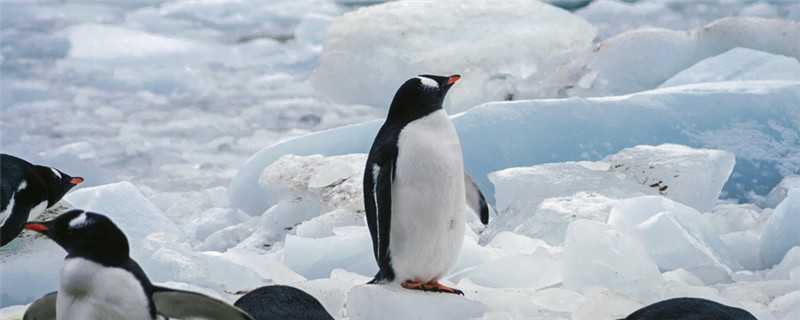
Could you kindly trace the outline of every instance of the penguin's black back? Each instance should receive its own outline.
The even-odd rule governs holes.
[[[17,190],[21,182],[25,177],[27,173],[32,171],[33,165],[25,160],[6,154],[0,154],[0,211],[5,210],[14,194]]]
[[[248,313],[256,320],[333,320],[334,318],[328,313],[317,299],[303,291],[293,287],[278,285],[264,286],[250,292],[236,301],[234,305]]]
[[[636,311],[623,320],[757,320],[754,316],[745,310],[728,306],[709,300],[697,298],[674,298],[652,304]]]

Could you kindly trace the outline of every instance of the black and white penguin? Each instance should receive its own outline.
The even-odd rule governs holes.
[[[463,294],[460,290],[447,287],[437,280],[446,275],[457,259],[462,245],[465,229],[465,202],[478,214],[484,224],[488,223],[489,209],[483,196],[471,179],[464,171],[461,145],[456,131],[442,104],[448,90],[461,78],[457,75],[448,76],[420,75],[405,82],[395,94],[385,122],[375,138],[367,160],[364,177],[364,197],[368,226],[371,234],[374,254],[380,270],[370,283],[399,282],[403,288],[440,292]]]
[[[82,177],[73,177],[55,168],[32,164],[22,159],[6,154],[0,154],[0,247],[5,245],[18,236],[22,230],[25,223],[30,219],[35,219],[48,208],[56,204],[71,189],[83,181]]]
[[[237,300],[234,305],[248,313],[256,320],[334,320],[334,318],[327,312],[319,301],[309,294],[299,289],[293,287],[280,285],[272,285],[259,288],[248,293]]]
[[[73,209],[48,222],[31,222],[25,224],[25,228],[43,234],[61,246],[67,253],[61,273],[59,289],[35,301],[26,311],[23,320],[69,320],[73,319],[92,320],[110,319],[147,320],[177,318],[233,320],[253,320],[250,316],[241,310],[222,301],[197,293],[160,287],[152,284],[142,269],[129,255],[129,247],[126,235],[107,217],[100,214]]]
[[[709,300],[697,298],[687,298],[674,298],[658,302],[642,308],[638,310],[622,320],[651,320],[660,319],[683,320],[758,320],[750,313],[742,309],[728,306]]]

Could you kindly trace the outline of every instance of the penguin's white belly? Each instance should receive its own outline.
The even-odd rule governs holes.
[[[455,129],[444,111],[440,110],[410,123],[401,131],[398,142],[398,154],[395,166],[395,177],[392,187],[392,214],[390,238],[390,248],[391,262],[397,280],[431,281],[445,276],[457,260],[463,240],[465,227],[464,218],[465,197],[463,163],[461,147]]]
[[[61,282],[57,299],[57,320],[72,320],[76,319],[89,320],[113,319],[128,320],[152,320],[149,313],[148,300],[142,287],[137,279],[130,273],[123,269],[106,267],[82,258],[69,258],[65,262],[61,275]]]

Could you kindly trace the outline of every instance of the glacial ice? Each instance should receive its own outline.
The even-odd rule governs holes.
[[[586,220],[578,220],[569,225],[566,236],[562,265],[562,271],[565,289],[580,290],[593,287],[603,287],[639,299],[644,299],[653,294],[653,290],[657,289],[663,280],[656,264],[650,257],[644,247],[635,239],[622,233],[603,223]]]
[[[765,225],[761,236],[760,253],[762,261],[767,267],[777,264],[781,261],[789,250],[796,246],[800,246],[800,232],[797,232],[796,226],[800,225],[800,189],[790,189],[787,196],[777,207],[774,212]]]
[[[617,228],[638,239],[663,272],[680,268],[688,271],[701,279],[704,283],[713,284],[729,280],[729,274],[741,268],[706,220],[694,209],[660,196],[648,196],[622,200],[617,203],[609,215],[608,223]]]
[[[627,94],[657,87],[678,73],[705,59],[738,47],[747,48],[797,59],[800,58],[800,43],[791,39],[800,39],[800,22],[750,17],[732,17],[719,20],[688,32],[684,32],[666,29],[639,29],[623,33],[601,42],[587,66],[587,70],[579,84],[571,93],[582,96],[599,96]],[[735,68],[735,65],[726,65],[725,68]],[[637,52],[633,55],[625,53]]]
[[[788,57],[745,48],[735,48],[718,55],[705,59],[676,74],[659,86],[664,87],[706,82],[731,81],[741,80],[745,81],[766,80],[800,81],[800,61]]]
[[[396,90],[406,79],[421,74],[461,74],[463,79],[449,91],[446,107],[453,112],[462,111],[484,102],[536,97],[555,96],[578,77],[585,57],[590,53],[595,31],[586,21],[559,8],[537,1],[513,0],[489,3],[479,0],[443,0],[430,2],[391,2],[359,9],[336,18],[330,27],[319,65],[312,77],[312,83],[318,91],[339,102],[364,104],[387,109]]]
[[[722,195],[746,200],[749,193],[765,194],[785,176],[790,175],[800,167],[800,160],[797,156],[798,145],[791,133],[799,130],[797,121],[793,121],[794,106],[800,104],[800,83],[767,81],[753,82],[739,82],[708,83],[658,89],[619,97],[579,98],[488,103],[452,117],[461,138],[466,168],[490,200],[495,192],[486,175],[491,172],[507,168],[562,161],[597,160],[625,148],[643,144],[659,144],[668,143],[724,150],[736,155],[736,165]],[[297,137],[268,147],[252,156],[241,168],[230,187],[231,205],[251,213],[261,212],[273,204],[270,192],[258,185],[258,177],[264,168],[284,154],[308,155],[319,154],[327,156],[367,152],[380,123],[372,121]]]

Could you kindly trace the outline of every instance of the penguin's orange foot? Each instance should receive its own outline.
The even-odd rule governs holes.
[[[437,281],[432,281],[425,283],[418,281],[407,280],[400,284],[404,288],[414,290],[419,290],[431,292],[448,293],[460,295],[464,295],[463,291],[453,288],[448,287],[442,284]]]

